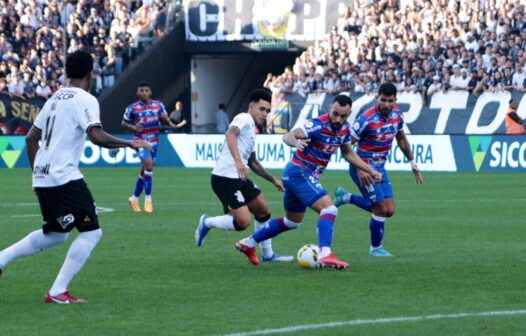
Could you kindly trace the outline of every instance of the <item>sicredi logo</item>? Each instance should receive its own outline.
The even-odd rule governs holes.
[[[2,136],[0,139],[0,156],[5,164],[9,168],[13,168],[16,164],[22,153],[25,147],[25,137],[7,136]]]
[[[108,164],[112,165],[120,163],[133,164],[140,163],[140,159],[138,156],[136,151],[130,148],[109,149],[100,147],[94,144],[90,141],[85,141],[85,147],[80,160],[83,164],[90,165],[100,163],[100,160]]]
[[[490,167],[495,168],[499,167],[504,168],[510,167],[511,168],[526,168],[526,142],[515,141],[509,142],[500,141],[496,141],[491,144],[490,154],[491,158],[489,165]]]
[[[481,167],[486,155],[492,140],[492,136],[471,136],[468,138],[470,145],[471,152],[473,159],[474,165],[477,172],[479,171]]]

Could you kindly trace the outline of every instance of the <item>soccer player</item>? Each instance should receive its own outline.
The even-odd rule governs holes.
[[[139,100],[127,107],[124,113],[122,122],[122,126],[131,130],[135,133],[134,139],[141,139],[147,141],[154,151],[139,150],[139,157],[142,163],[140,173],[136,181],[136,186],[132,196],[127,199],[133,212],[140,212],[139,198],[143,190],[145,191],[144,212],[153,213],[153,205],[151,196],[153,181],[153,167],[158,143],[159,129],[159,122],[161,121],[173,128],[180,128],[186,124],[186,119],[175,125],[169,118],[162,102],[151,99],[152,93],[150,85],[145,82],[138,84],[137,93]]]
[[[72,228],[77,228],[79,234],[70,246],[64,263],[54,283],[43,299],[47,303],[71,304],[87,302],[69,294],[67,289],[70,282],[83,266],[100,239],[102,234],[99,224],[93,198],[78,167],[80,158],[83,151],[86,133],[93,143],[108,148],[130,147],[137,150],[141,147],[151,151],[149,144],[141,140],[128,141],[113,137],[102,130],[98,100],[88,92],[92,79],[93,60],[90,54],[84,51],[77,51],[67,56],[66,63],[66,74],[69,80],[69,86],[58,90],[45,104],[36,119],[26,138],[27,150],[33,173],[33,187],[38,198],[43,219],[43,228],[31,233],[23,239],[0,252],[0,274],[10,262],[20,257],[31,255],[66,241]]]
[[[302,222],[307,206],[319,213],[317,227],[320,252],[318,263],[321,267],[333,267],[339,269],[348,268],[348,263],[340,260],[332,253],[331,248],[334,228],[333,228],[338,212],[326,190],[319,182],[319,178],[328,164],[333,153],[339,148],[344,159],[363,172],[361,183],[365,186],[371,185],[374,180],[380,181],[381,175],[361,160],[353,150],[351,146],[350,126],[347,120],[351,112],[352,101],[348,96],[338,95],[334,100],[329,113],[313,119],[305,123],[301,128],[297,128],[284,135],[283,140],[287,145],[297,148],[292,159],[286,166],[282,174],[282,179],[285,188],[284,199],[285,217],[273,219],[266,226],[249,237],[236,242],[236,248],[247,256],[250,262],[255,265],[260,264],[255,252],[256,244],[273,237],[285,231],[298,228]]]
[[[267,225],[271,215],[267,202],[261,191],[248,177],[248,168],[274,185],[282,193],[284,189],[282,182],[274,177],[267,171],[263,167],[256,157],[254,149],[255,145],[256,125],[264,126],[271,106],[271,93],[263,89],[255,89],[249,96],[248,112],[238,114],[230,124],[225,134],[226,142],[223,146],[211,175],[211,187],[223,205],[225,216],[208,217],[206,213],[202,215],[195,233],[196,246],[202,246],[206,236],[212,228],[224,230],[232,230],[241,231],[246,229],[250,224],[250,212],[255,216],[255,229],[259,230]],[[260,246],[262,249],[264,261],[274,261],[289,262],[293,260],[293,256],[285,256],[274,253],[270,239],[261,242]]]
[[[366,111],[357,118],[353,126],[352,133],[353,143],[358,143],[357,154],[371,167],[381,172],[383,177],[381,182],[367,187],[360,183],[364,176],[363,172],[356,170],[353,166],[349,167],[350,176],[361,192],[361,196],[346,192],[342,186],[336,190],[334,198],[335,203],[338,207],[346,203],[353,204],[367,211],[372,212],[370,223],[371,243],[369,255],[379,257],[388,257],[393,256],[383,248],[382,243],[386,218],[392,216],[395,211],[393,190],[387,173],[384,166],[394,138],[396,139],[401,150],[410,162],[417,184],[423,184],[423,178],[417,165],[414,161],[413,154],[408,140],[403,129],[403,114],[395,104],[397,91],[396,87],[390,83],[384,83],[379,87],[376,99],[377,105]]]

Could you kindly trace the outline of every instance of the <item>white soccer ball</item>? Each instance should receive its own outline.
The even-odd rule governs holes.
[[[307,244],[300,248],[297,254],[297,259],[300,267],[305,268],[313,269],[318,267],[317,263],[320,250],[318,246],[313,244]]]

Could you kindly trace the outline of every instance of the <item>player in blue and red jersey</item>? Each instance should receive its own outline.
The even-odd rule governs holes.
[[[156,156],[156,152],[159,139],[159,122],[161,121],[173,128],[179,128],[186,124],[185,120],[177,124],[172,123],[169,119],[163,103],[158,100],[151,99],[152,92],[149,83],[143,82],[138,85],[137,93],[139,100],[127,107],[124,113],[122,122],[122,126],[131,130],[135,133],[134,140],[144,140],[148,142],[152,148],[152,152],[145,150],[139,150],[139,157],[142,163],[140,175],[138,176],[134,193],[128,200],[133,212],[140,212],[139,202],[139,198],[144,187],[145,193],[145,197],[144,210],[149,213],[153,212],[153,206],[151,197],[154,160]]]
[[[396,139],[401,150],[410,162],[417,184],[423,184],[423,179],[419,169],[413,158],[413,154],[408,140],[403,129],[404,122],[402,111],[395,105],[397,90],[392,83],[384,83],[379,88],[376,99],[378,104],[358,116],[353,126],[352,133],[353,143],[358,143],[356,152],[369,166],[382,173],[382,182],[367,187],[360,183],[363,173],[350,166],[349,171],[351,178],[360,190],[361,195],[350,194],[341,187],[336,190],[334,200],[337,207],[345,203],[353,204],[367,211],[372,212],[372,216],[370,221],[371,245],[369,255],[381,257],[393,256],[382,247],[382,242],[384,234],[384,225],[387,217],[391,217],[395,211],[393,190],[387,173],[384,166],[387,160],[388,153],[392,146],[393,139]]]
[[[348,268],[348,263],[338,260],[331,250],[334,224],[338,211],[324,187],[319,183],[319,179],[328,164],[333,153],[340,147],[342,157],[352,165],[363,171],[362,184],[368,185],[381,180],[381,174],[374,170],[361,160],[353,150],[351,144],[350,126],[347,120],[351,112],[352,101],[348,96],[339,95],[334,100],[329,113],[309,121],[300,128],[295,129],[284,135],[283,140],[286,144],[297,149],[292,159],[286,166],[282,175],[282,180],[285,187],[284,199],[285,217],[273,219],[263,228],[256,232],[252,236],[236,242],[236,248],[247,255],[248,259],[254,264],[259,263],[255,250],[257,243],[273,237],[285,231],[298,228],[302,221],[307,207],[311,208],[320,214],[317,224],[319,244],[321,249],[318,261],[319,266],[343,269]]]

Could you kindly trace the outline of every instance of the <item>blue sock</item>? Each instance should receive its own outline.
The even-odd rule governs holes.
[[[285,218],[275,218],[277,219],[272,219],[262,228],[253,234],[252,238],[258,243],[274,237],[281,233],[291,229],[292,228],[285,225]]]
[[[152,178],[153,172],[151,171],[145,171],[144,174],[144,179],[145,195],[151,195],[153,182]]]
[[[369,212],[372,212],[371,206],[369,200],[368,200],[364,197],[362,195],[358,195],[352,194],[350,200],[349,204],[353,204]]]
[[[133,194],[134,196],[138,198],[141,194],[144,186],[144,182],[143,177],[139,175],[137,179],[136,184],[135,190]]]
[[[318,241],[320,247],[331,247],[334,229],[334,224],[337,214],[337,210],[334,206],[334,209],[324,209],[320,212],[320,216],[317,223],[318,235]]]
[[[382,241],[384,233],[384,229],[385,219],[387,218],[383,217],[377,216],[373,214],[371,218],[370,224],[371,240],[371,246],[374,248],[379,247],[382,245]]]

